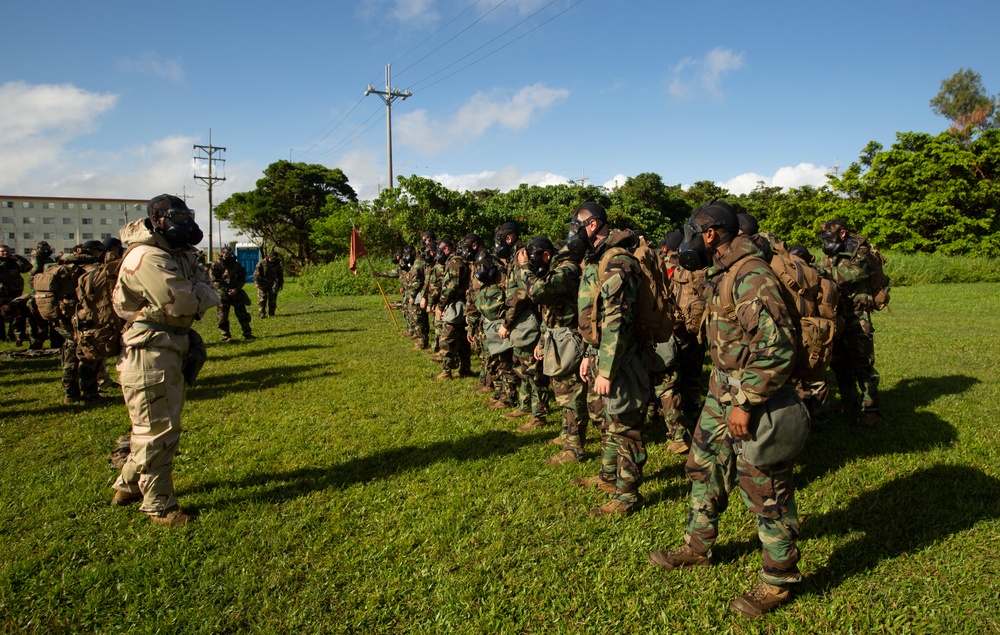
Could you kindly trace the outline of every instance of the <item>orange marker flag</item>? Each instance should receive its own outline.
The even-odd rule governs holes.
[[[355,227],[351,226],[349,269],[357,276],[356,265],[357,259],[366,256],[367,252]]]

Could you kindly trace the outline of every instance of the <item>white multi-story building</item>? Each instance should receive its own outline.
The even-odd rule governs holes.
[[[47,241],[56,253],[70,253],[75,246],[90,240],[100,240],[112,236],[118,237],[120,228],[128,222],[145,216],[147,200],[18,196],[0,195],[0,244],[7,244],[16,254],[28,256],[39,242]]]

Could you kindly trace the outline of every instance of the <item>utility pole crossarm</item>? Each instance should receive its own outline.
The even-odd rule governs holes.
[[[209,214],[208,229],[209,244],[208,261],[212,263],[213,255],[212,221],[213,205],[213,187],[216,182],[224,181],[227,179],[213,174],[213,168],[216,163],[224,164],[225,160],[221,158],[221,153],[225,152],[226,148],[212,145],[210,128],[209,145],[194,145],[193,148],[199,153],[194,157],[194,161],[206,161],[208,168],[208,175],[202,175],[195,174],[194,178],[208,185]],[[221,227],[220,229],[220,241],[221,239]],[[218,158],[214,155],[220,154]]]

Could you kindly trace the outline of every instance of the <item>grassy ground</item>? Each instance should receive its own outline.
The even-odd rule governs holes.
[[[257,341],[221,344],[212,314],[200,325],[212,357],[189,398],[175,477],[182,506],[196,514],[197,521],[176,531],[154,526],[135,510],[112,510],[108,453],[129,424],[124,405],[62,406],[56,359],[0,359],[0,633],[324,633],[328,632],[595,633],[733,632],[740,633],[979,633],[1000,631],[996,609],[1000,587],[1000,455],[994,406],[1000,401],[1000,319],[994,311],[1000,284],[915,286],[894,290],[892,312],[876,316],[878,364],[883,380],[884,426],[871,432],[842,423],[812,437],[798,467],[804,582],[795,603],[754,623],[728,612],[728,602],[754,584],[760,558],[752,518],[737,499],[723,517],[715,567],[688,573],[667,573],[646,564],[647,551],[679,545],[688,504],[681,458],[665,453],[662,430],[652,429],[643,510],[627,519],[591,519],[586,513],[603,495],[571,486],[569,478],[597,473],[595,438],[586,463],[555,467],[542,464],[557,426],[524,436],[474,393],[475,379],[428,383],[439,369],[396,333],[377,297],[314,300],[289,284],[275,320],[253,321]]]

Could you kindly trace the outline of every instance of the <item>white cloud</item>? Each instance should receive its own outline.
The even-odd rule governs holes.
[[[614,190],[623,185],[624,185],[628,178],[626,175],[618,173],[614,177],[603,184],[603,187],[609,191]]]
[[[772,187],[776,186],[785,189],[802,187],[808,185],[817,188],[827,184],[827,175],[832,171],[825,166],[818,166],[811,163],[801,163],[795,166],[779,168],[773,176],[769,177],[754,173],[744,173],[726,181],[716,184],[735,194],[746,194],[752,192],[762,180],[766,186]]]
[[[742,68],[744,64],[744,53],[734,53],[731,49],[716,47],[700,58],[686,57],[671,67],[671,75],[668,82],[668,92],[677,97],[689,97],[701,92],[706,92],[720,98],[723,94],[721,81],[724,74]]]
[[[499,170],[459,175],[443,174],[431,175],[427,177],[440,183],[447,188],[458,191],[472,191],[484,189],[496,189],[503,192],[518,188],[522,184],[543,186],[567,184],[571,179],[564,176],[546,172],[523,172],[517,168],[512,167]]]
[[[181,82],[184,78],[184,73],[177,59],[165,59],[152,52],[146,52],[136,57],[125,57],[117,62],[117,67],[121,72],[151,75],[167,79],[176,82]]]
[[[409,27],[416,27],[429,26],[439,19],[440,15],[435,9],[436,0],[364,0],[359,6],[357,12],[361,18],[372,21],[383,20],[386,16]]]
[[[433,120],[425,109],[399,116],[397,142],[428,154],[437,154],[456,144],[472,142],[481,137],[493,126],[514,130],[526,129],[535,114],[566,99],[569,94],[569,90],[549,88],[539,83],[522,89],[510,96],[496,90],[491,94],[477,93],[450,118]]]
[[[71,85],[31,85],[18,81],[0,84],[0,146],[7,149],[3,156],[8,157],[12,154],[9,150],[12,144],[33,143],[41,136],[55,136],[59,138],[67,138],[88,132],[94,129],[97,116],[113,108],[118,100],[118,95],[88,92]]]

